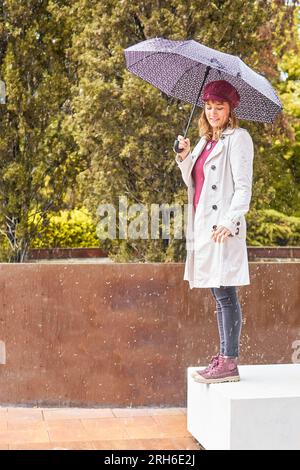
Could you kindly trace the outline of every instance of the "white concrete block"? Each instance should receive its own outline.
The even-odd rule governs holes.
[[[272,365],[245,365],[239,366],[241,382],[210,384],[196,383],[191,376],[192,372],[203,367],[188,367],[187,372],[187,420],[188,430],[203,447],[208,450],[300,450],[300,364],[276,364]]]

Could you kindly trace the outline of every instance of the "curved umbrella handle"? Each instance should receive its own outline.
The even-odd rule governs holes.
[[[174,142],[173,149],[175,153],[180,153],[184,150],[183,148],[179,148],[179,144],[180,142],[177,138]]]

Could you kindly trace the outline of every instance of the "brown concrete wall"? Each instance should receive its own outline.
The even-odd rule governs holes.
[[[78,248],[51,248],[31,249],[27,254],[25,261],[46,259],[81,258],[96,258],[107,257],[109,254],[100,248],[89,248],[82,247]],[[272,246],[256,247],[248,246],[247,248],[249,261],[255,261],[264,258],[291,258],[300,259],[300,247],[296,246]]]
[[[209,289],[189,289],[187,281],[183,281],[184,264],[180,263],[160,264],[38,264],[34,263],[14,264],[2,263],[0,267],[0,361],[7,363],[0,365],[0,404],[22,404],[90,406],[186,406],[186,370],[187,366],[205,365],[212,355],[218,351],[218,336],[214,301]],[[244,319],[241,341],[241,363],[246,364],[293,362],[300,347],[300,262],[259,263],[251,262],[250,267],[251,285],[238,288]]]

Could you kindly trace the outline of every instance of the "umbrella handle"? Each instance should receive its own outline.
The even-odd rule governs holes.
[[[179,143],[181,142],[177,139],[174,141],[173,150],[176,153],[180,153],[184,150],[183,148],[179,148]]]

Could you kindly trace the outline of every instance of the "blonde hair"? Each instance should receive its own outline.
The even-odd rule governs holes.
[[[205,109],[204,107],[198,121],[199,135],[200,137],[204,136],[207,140],[211,140],[213,137],[213,129],[208,120],[205,113]],[[216,135],[216,139],[219,140],[222,133],[226,128],[234,129],[239,127],[239,122],[231,106],[229,105],[230,106],[230,110],[228,120],[225,124],[225,125],[219,128],[217,128]]]

